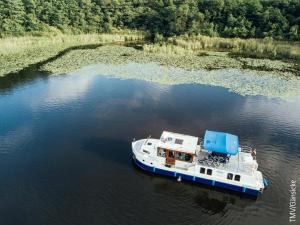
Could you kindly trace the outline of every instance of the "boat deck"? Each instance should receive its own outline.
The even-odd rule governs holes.
[[[205,163],[201,163],[204,159],[208,158],[209,153],[205,150],[201,149],[197,154],[197,163],[208,167],[215,168],[228,171],[237,172],[245,174],[252,174],[257,168],[257,164],[256,160],[254,160],[250,153],[240,151],[239,154],[230,156],[229,161],[225,163],[221,163],[217,166],[213,164],[209,165]]]
[[[235,155],[231,155],[228,162],[224,163],[220,163],[219,165],[213,164],[209,165],[206,163],[202,163],[203,159],[208,158],[209,152],[203,149],[198,145],[197,148],[195,160],[191,163],[186,165],[181,168],[177,167],[183,170],[190,170],[196,165],[214,168],[228,171],[232,172],[236,172],[244,174],[252,174],[257,168],[257,162],[253,158],[249,152],[245,152],[240,149],[239,154]],[[160,141],[157,139],[145,139],[145,141],[138,143],[141,146],[137,146],[144,154],[148,155],[148,157],[153,159],[157,158],[157,143]]]

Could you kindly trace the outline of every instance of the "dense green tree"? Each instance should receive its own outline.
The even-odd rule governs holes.
[[[25,9],[22,1],[20,0],[2,0],[4,1],[0,1],[0,12],[1,10],[0,16],[1,14],[0,28],[1,36],[4,36],[4,34],[15,35],[21,35],[25,32],[24,25]]]
[[[300,36],[299,31],[299,26],[297,25],[295,25],[290,28],[289,36],[291,40],[295,40],[299,39],[299,34]]]
[[[64,32],[76,33],[109,32],[116,28],[124,29],[125,28],[146,30],[154,40],[163,39],[160,35],[167,36],[186,34],[199,34],[213,36],[251,38],[259,38],[270,37],[281,40],[300,40],[299,34],[300,22],[300,0],[274,0],[270,1],[262,0],[0,0],[0,37],[9,36],[23,35],[27,32],[35,32],[51,30],[53,27]]]

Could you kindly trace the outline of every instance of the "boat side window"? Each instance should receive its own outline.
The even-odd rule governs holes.
[[[157,151],[157,155],[161,157],[165,157],[166,155],[166,150],[162,148],[158,148]]]
[[[205,168],[203,167],[200,168],[200,173],[205,174]]]
[[[233,178],[233,174],[232,173],[228,173],[227,175],[227,179],[232,180]]]
[[[207,173],[205,174],[209,175],[212,175],[212,169],[207,169]]]
[[[235,175],[234,180],[236,181],[240,181],[240,175]]]

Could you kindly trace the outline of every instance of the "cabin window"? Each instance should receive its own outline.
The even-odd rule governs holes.
[[[161,157],[166,157],[166,150],[162,148],[158,148],[157,151],[157,155]]]
[[[149,154],[150,154],[150,152],[146,150],[143,149],[143,152]]]
[[[203,167],[200,168],[200,173],[205,174],[205,168]]]
[[[175,144],[179,144],[182,145],[183,141],[183,139],[175,139]]]
[[[240,181],[240,175],[235,175],[234,180],[236,181]]]
[[[181,161],[190,162],[192,159],[192,155],[190,154],[185,153],[181,152],[176,152],[176,159]]]
[[[227,179],[232,180],[233,178],[233,174],[232,173],[228,173],[227,175]]]
[[[176,159],[183,161],[184,161],[185,157],[185,154],[181,152],[176,152]]]
[[[212,175],[212,169],[207,169],[207,175]]]
[[[147,145],[152,145],[152,143],[151,142],[147,142]]]

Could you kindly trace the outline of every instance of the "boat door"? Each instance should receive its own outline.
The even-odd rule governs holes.
[[[166,164],[170,165],[174,165],[175,163],[175,152],[171,150],[167,150],[166,155]]]

